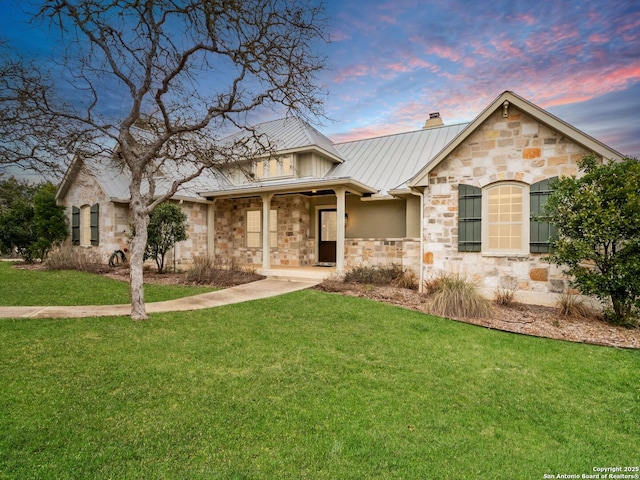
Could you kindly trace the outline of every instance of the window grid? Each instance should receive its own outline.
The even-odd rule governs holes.
[[[492,250],[515,251],[521,250],[522,244],[523,192],[522,187],[511,185],[506,185],[492,188],[488,193],[488,248]]]
[[[248,210],[246,213],[246,244],[247,248],[260,248],[262,245],[262,214],[261,210]],[[277,209],[270,209],[270,229],[269,233],[270,237],[269,241],[271,249],[277,247]]]

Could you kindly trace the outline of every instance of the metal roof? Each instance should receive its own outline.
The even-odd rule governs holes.
[[[401,187],[418,172],[465,128],[467,124],[450,125],[391,135],[337,144],[336,148],[347,160],[343,163],[335,166],[325,177],[349,177],[378,190],[380,195],[385,195],[391,190]]]
[[[467,124],[437,127],[379,137],[336,144],[301,119],[290,117],[260,124],[254,127],[255,131],[268,137],[280,152],[299,151],[316,148],[338,162],[325,176],[313,179],[309,178],[268,180],[250,185],[233,185],[222,173],[207,169],[200,176],[181,186],[174,197],[203,201],[203,193],[208,191],[208,196],[233,192],[240,194],[245,191],[263,188],[280,188],[284,191],[297,188],[307,187],[317,181],[324,185],[333,182],[337,185],[348,181],[362,193],[377,192],[375,196],[387,196],[391,190],[407,188],[407,182],[419,172],[465,128]],[[118,201],[127,201],[129,197],[129,176],[105,154],[83,159],[109,198]],[[156,179],[156,193],[160,195],[168,191],[174,181],[189,175],[195,167],[190,164],[181,164],[166,162]],[[227,139],[231,140],[247,133],[239,133]],[[142,185],[143,193],[148,191],[148,185]]]
[[[339,161],[345,160],[340,153],[335,147],[332,141],[302,119],[295,117],[288,117],[259,124],[253,127],[257,135],[264,135],[275,147],[277,151],[282,152],[308,149],[315,147],[323,151],[330,156]],[[251,134],[243,131],[226,138],[229,141],[234,141]]]

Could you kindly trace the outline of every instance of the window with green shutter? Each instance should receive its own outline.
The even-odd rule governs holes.
[[[481,251],[481,242],[482,244],[481,229],[482,195],[482,190],[478,187],[462,184],[458,186],[458,250],[462,252],[477,252]]]
[[[550,243],[557,235],[557,228],[547,222],[530,220],[530,253],[548,253],[550,248]],[[531,217],[544,214],[544,207],[552,191],[552,182],[558,178],[557,177],[546,179],[531,185],[530,192],[530,211]]]
[[[97,203],[90,207],[90,242],[92,246],[99,246],[99,204]]]
[[[72,245],[80,245],[80,208],[73,206],[72,207],[71,227],[72,239]]]

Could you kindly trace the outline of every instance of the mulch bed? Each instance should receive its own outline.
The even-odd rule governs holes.
[[[452,318],[454,320],[498,330],[540,337],[621,348],[640,349],[640,328],[630,329],[609,324],[598,318],[570,317],[561,316],[556,308],[543,306],[515,303],[507,307],[494,305],[491,316],[486,318]],[[336,289],[334,284],[329,289],[320,284],[319,289],[378,301],[429,314],[429,303],[426,296],[412,290],[389,287],[378,287],[354,284],[345,284]]]

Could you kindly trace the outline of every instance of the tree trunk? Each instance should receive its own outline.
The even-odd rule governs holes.
[[[130,206],[135,228],[135,233],[131,243],[130,270],[131,320],[143,320],[148,319],[144,298],[143,277],[144,254],[146,249],[147,239],[147,229],[149,221],[149,216],[146,212],[143,203],[139,197],[135,199],[133,194]]]

